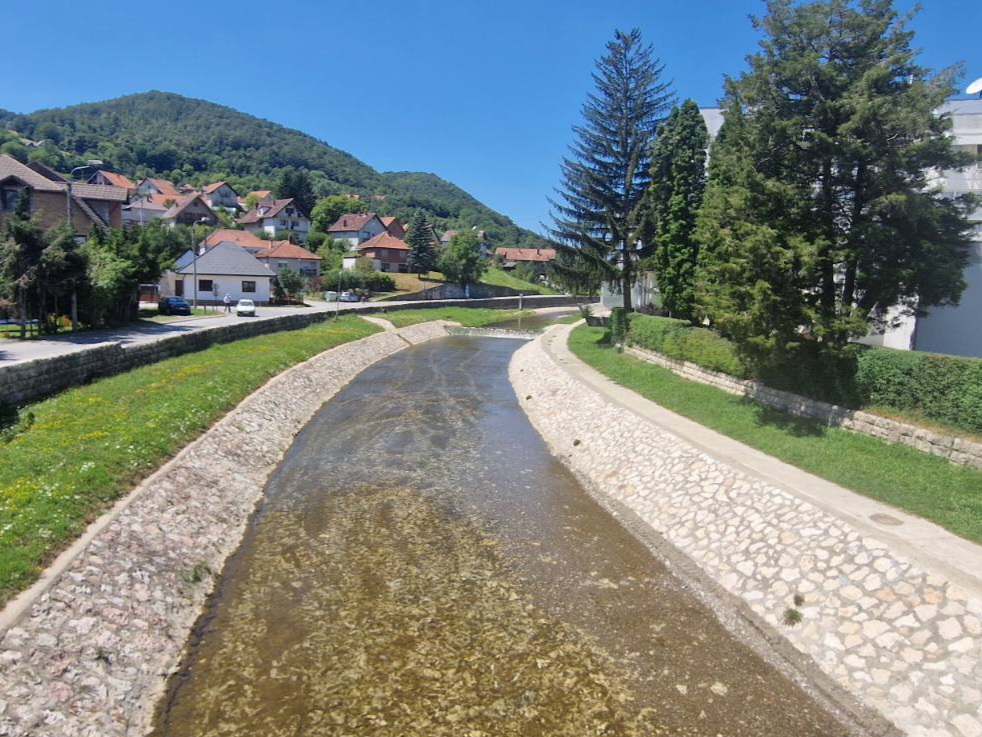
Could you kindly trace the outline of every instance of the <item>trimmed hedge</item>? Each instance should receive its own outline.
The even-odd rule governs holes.
[[[651,316],[635,313],[628,316],[629,324],[627,338],[628,342],[641,348],[657,352],[669,357],[694,363],[704,368],[722,372],[741,378],[749,378],[749,374],[739,358],[733,344],[709,329],[696,327],[683,320]]]
[[[801,353],[767,365],[757,366],[756,378],[767,386],[804,395],[811,398],[856,408],[881,407],[906,412],[913,411],[933,420],[974,433],[982,433],[982,359],[976,359],[855,345],[841,354],[818,354],[803,346]],[[709,329],[693,326],[685,321],[632,313],[629,318],[627,341],[639,347],[743,379],[754,377],[754,372],[742,362],[733,344]]]
[[[863,406],[880,406],[905,411],[917,411],[930,418],[977,433],[982,433],[982,360],[945,355],[903,351],[884,348],[872,348],[859,354],[856,382]]]

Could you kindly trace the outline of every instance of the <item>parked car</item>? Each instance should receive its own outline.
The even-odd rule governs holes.
[[[240,299],[236,306],[236,314],[240,316],[255,316],[256,314],[255,304],[253,300],[249,299]]]
[[[158,301],[158,313],[161,315],[191,315],[191,305],[182,297],[173,296],[175,297],[165,297]]]
[[[341,302],[359,302],[360,298],[354,291],[349,290],[341,293],[340,298],[339,298]]]

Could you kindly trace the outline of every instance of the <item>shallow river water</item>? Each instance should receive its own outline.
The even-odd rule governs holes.
[[[228,563],[179,673],[172,678],[152,733],[157,737],[321,735],[388,737],[586,735],[827,736],[849,733],[803,693],[730,635],[677,578],[591,498],[550,454],[521,411],[507,378],[507,363],[521,341],[453,337],[406,349],[365,371],[321,410],[303,431],[273,478],[241,548]]]

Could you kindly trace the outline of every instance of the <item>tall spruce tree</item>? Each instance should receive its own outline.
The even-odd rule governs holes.
[[[310,176],[307,171],[297,170],[286,170],[281,175],[276,187],[277,196],[282,199],[292,198],[299,209],[309,218],[312,214],[317,201]]]
[[[407,255],[407,265],[408,271],[422,276],[427,274],[435,268],[437,257],[431,237],[431,231],[427,224],[425,216],[422,210],[416,209],[408,225],[406,236],[406,242],[410,249]]]
[[[966,165],[945,134],[951,122],[936,111],[952,90],[950,70],[934,75],[915,63],[908,17],[900,17],[889,0],[827,0],[802,4],[787,0],[768,0],[766,17],[753,23],[765,33],[760,52],[750,57],[750,71],[728,84],[725,100],[725,123],[712,150],[710,177],[697,235],[701,245],[698,296],[701,312],[752,355],[765,357],[809,345],[821,352],[846,346],[849,340],[885,323],[892,308],[904,312],[957,300],[965,285],[962,276],[968,254],[968,197],[944,198],[933,185],[933,173]]]
[[[697,214],[701,206],[706,183],[706,158],[709,141],[708,131],[697,104],[687,99],[681,107],[673,108],[668,120],[660,126],[651,154],[650,183],[643,207],[644,217],[641,232],[641,241],[654,245],[653,264],[663,307],[673,317],[688,319],[693,318],[695,300],[694,285],[698,246],[695,236]]]
[[[638,238],[639,206],[649,183],[649,151],[659,121],[671,107],[674,98],[668,83],[660,81],[664,66],[653,57],[651,46],[643,43],[640,31],[635,29],[626,34],[616,30],[614,39],[607,44],[607,53],[599,60],[593,77],[596,87],[582,107],[583,124],[572,128],[576,138],[561,166],[560,201],[551,201],[554,210],[552,234],[558,240],[561,255],[555,267],[560,279],[585,283],[609,282],[617,285],[624,298],[624,307],[632,309],[631,291],[636,279],[636,264],[652,252],[652,245],[640,243]]]

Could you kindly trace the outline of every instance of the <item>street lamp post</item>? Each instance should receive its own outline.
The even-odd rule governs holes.
[[[66,186],[66,205],[67,217],[66,221],[67,225],[72,231],[74,238],[74,229],[72,226],[72,185],[76,171],[81,171],[93,167],[102,165],[103,161],[94,159],[87,161],[86,165],[73,168],[70,173],[70,178]],[[74,278],[72,288],[71,317],[73,333],[78,332],[77,291]]]
[[[198,289],[197,274],[197,261],[198,257],[197,246],[195,242],[194,226],[200,224],[209,222],[205,216],[193,222],[190,227],[190,234],[193,260],[192,263],[193,272],[192,297],[192,314],[196,311],[197,305],[197,293]]]
[[[341,280],[343,268],[343,261],[341,266],[338,271],[338,286],[336,294],[336,312],[335,319],[338,320],[339,318],[340,303],[341,289]]]

